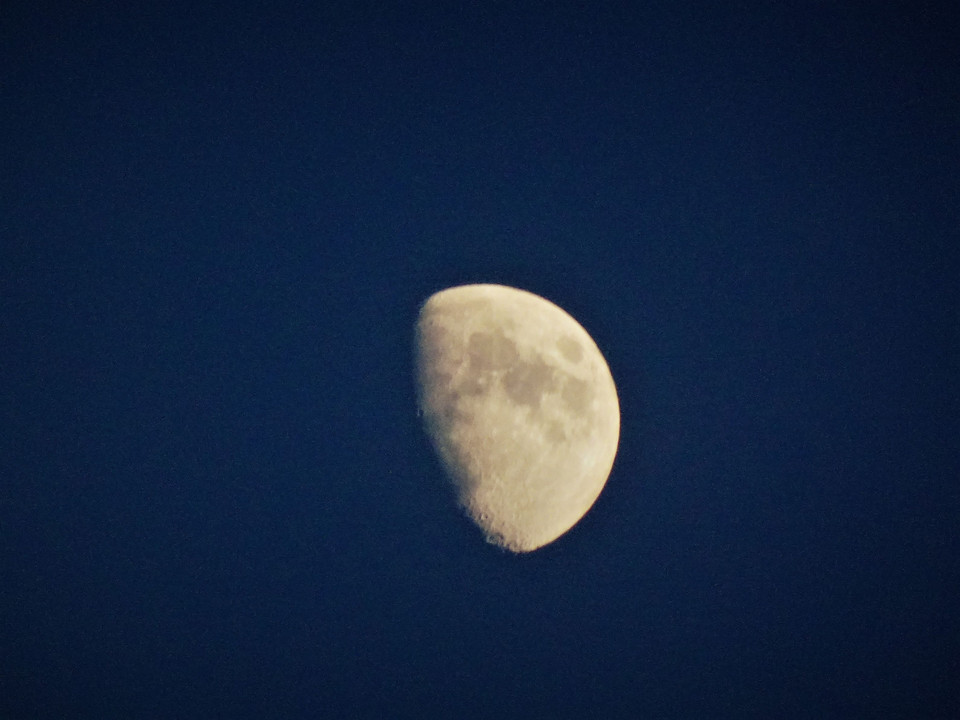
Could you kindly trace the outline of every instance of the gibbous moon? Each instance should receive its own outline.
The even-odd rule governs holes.
[[[588,333],[564,310],[533,293],[505,286],[485,284],[454,287],[435,293],[423,304],[416,327],[415,350],[419,403],[427,433],[453,485],[460,506],[486,536],[487,541],[515,552],[532,551],[553,541],[574,526],[596,501],[611,471],[619,439],[620,415],[616,389],[605,359]]]

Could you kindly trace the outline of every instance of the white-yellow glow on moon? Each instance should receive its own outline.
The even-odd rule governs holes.
[[[592,338],[569,314],[543,298],[523,290],[497,285],[464,285],[433,294],[422,307],[416,327],[416,368],[420,407],[427,432],[454,487],[459,504],[484,533],[488,541],[515,552],[531,551],[553,541],[574,526],[596,501],[612,469],[619,438],[620,415],[616,389],[607,364]]]

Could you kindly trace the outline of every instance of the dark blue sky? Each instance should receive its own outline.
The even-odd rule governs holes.
[[[555,3],[274,3],[3,3],[0,20],[0,718],[524,717],[529,718],[960,718],[960,302],[960,91],[958,22],[948,3]],[[475,280],[519,286],[550,298],[582,322],[605,353],[618,386],[623,414],[620,453],[606,489],[585,519],[556,543],[524,557],[496,551],[457,512],[416,418],[409,352],[418,304],[439,288]]]

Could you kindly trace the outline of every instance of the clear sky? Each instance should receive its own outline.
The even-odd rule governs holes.
[[[0,5],[0,718],[484,717],[489,718],[960,718],[960,461],[960,87],[957,12],[947,2],[410,2],[11,2]],[[418,305],[436,290],[468,281],[524,287],[561,305],[585,326],[606,356],[621,396],[621,450],[604,493],[582,522],[550,547],[519,557],[495,549],[458,513],[417,419],[410,358]]]

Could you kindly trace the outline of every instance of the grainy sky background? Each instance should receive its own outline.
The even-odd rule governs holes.
[[[519,717],[532,718],[960,718],[960,461],[960,264],[960,33],[951,3],[730,2],[254,3],[13,2],[0,5],[0,717],[9,718]],[[582,322],[608,357],[624,412],[620,452],[607,488],[587,517],[559,541],[529,556],[492,549],[456,511],[416,418],[409,352],[418,305],[438,288],[475,281],[516,285],[550,298]]]

